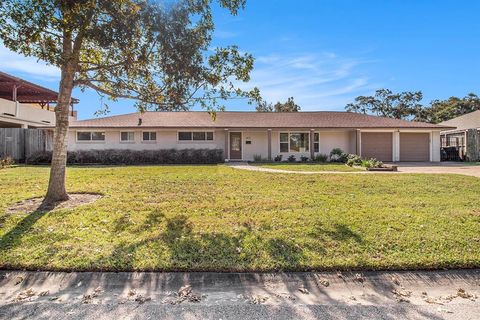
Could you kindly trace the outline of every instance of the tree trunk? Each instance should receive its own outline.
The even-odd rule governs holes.
[[[56,122],[54,137],[54,141],[51,166],[49,183],[47,193],[45,199],[45,203],[50,204],[60,201],[64,201],[69,199],[66,189],[65,183],[66,175],[67,145],[67,136],[69,124],[69,110],[71,102],[71,98],[74,82],[75,69],[74,64],[68,63],[61,69],[61,77],[58,100],[55,110]]]

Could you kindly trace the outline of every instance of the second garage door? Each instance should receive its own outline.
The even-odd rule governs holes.
[[[430,160],[430,137],[429,133],[400,133],[400,161],[405,161],[424,162]]]
[[[374,158],[381,161],[392,161],[392,151],[393,153],[392,144],[392,132],[361,132],[361,156],[364,158]]]

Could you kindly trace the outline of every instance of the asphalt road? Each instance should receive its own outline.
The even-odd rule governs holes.
[[[448,271],[394,272],[341,273],[265,273],[261,274],[247,273],[242,274],[222,273],[73,273],[0,271],[0,319],[227,319],[452,319],[480,319],[480,270],[455,270]]]

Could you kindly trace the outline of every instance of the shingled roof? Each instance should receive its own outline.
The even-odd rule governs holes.
[[[71,124],[70,128],[359,128],[401,128],[424,129],[452,129],[452,127],[436,125],[428,123],[410,121],[387,118],[348,112],[333,112],[329,111],[281,113],[273,112],[217,112],[215,121],[208,112],[193,112],[155,112],[135,113],[92,119],[76,121]]]
[[[456,127],[458,131],[459,130],[475,129],[480,128],[480,110],[475,111],[455,118],[447,121],[441,122],[440,125],[447,126]]]

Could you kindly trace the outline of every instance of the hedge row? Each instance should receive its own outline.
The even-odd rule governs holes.
[[[67,153],[67,164],[92,164],[115,165],[150,164],[212,164],[224,162],[223,150],[219,149],[183,149],[179,150],[175,149],[147,150],[138,151],[117,149],[107,149],[103,150],[86,150],[72,151]],[[52,156],[52,151],[42,151],[33,154],[26,159],[27,164],[50,164]]]

